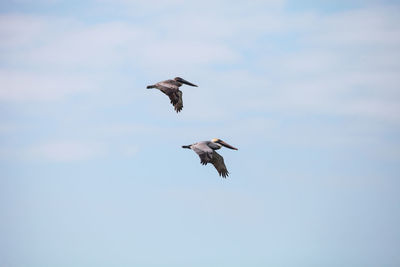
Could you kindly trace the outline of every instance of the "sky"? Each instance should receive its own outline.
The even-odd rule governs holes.
[[[380,0],[297,1],[293,0],[217,1],[150,0],[146,1],[110,0],[67,1],[57,0],[5,0],[0,5],[0,266],[9,267],[171,266],[178,267],[264,266],[389,267],[400,266],[400,24],[400,2]],[[240,150],[220,149],[230,174],[228,179],[221,179],[212,165],[202,166],[197,154],[180,146],[219,137]],[[182,86],[184,109],[177,115],[165,95],[155,90],[147,90],[145,86],[178,76],[196,84],[198,88]]]

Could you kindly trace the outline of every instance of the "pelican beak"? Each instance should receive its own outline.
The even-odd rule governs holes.
[[[226,147],[233,150],[238,150],[238,149],[232,146],[221,140],[218,142],[218,143],[225,147]]]
[[[198,87],[198,86],[185,80],[181,78],[180,78],[178,79],[177,80],[177,81],[190,86],[197,87]]]

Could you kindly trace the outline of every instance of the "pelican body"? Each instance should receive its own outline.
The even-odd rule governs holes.
[[[212,163],[218,172],[221,177],[225,178],[230,175],[225,165],[223,157],[215,151],[219,149],[223,146],[234,150],[238,150],[238,149],[217,138],[215,138],[210,141],[203,141],[195,143],[190,145],[183,146],[181,147],[193,150],[200,158],[201,164],[206,165],[209,163]]]
[[[187,81],[182,78],[178,77],[176,77],[176,78],[156,83],[157,84],[147,86],[147,89],[151,89],[154,88],[158,89],[168,96],[170,99],[171,103],[174,107],[174,108],[177,113],[181,111],[183,107],[182,92],[178,88],[184,84],[191,86],[196,87],[198,86],[194,84]]]

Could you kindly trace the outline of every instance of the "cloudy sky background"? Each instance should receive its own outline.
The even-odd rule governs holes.
[[[0,265],[8,267],[83,266],[400,266],[400,193],[400,3],[396,1],[294,1],[289,0],[251,1],[153,1],[102,0],[80,1],[43,0],[17,0],[0,2]],[[231,175],[227,180],[220,179],[212,166],[201,167],[197,155],[179,146],[218,137],[237,147],[239,151],[221,150]],[[144,86],[178,75],[200,86],[196,88],[183,87],[184,109],[179,115],[175,113],[166,96]]]

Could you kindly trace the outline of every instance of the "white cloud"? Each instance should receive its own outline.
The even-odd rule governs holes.
[[[117,4],[121,4],[122,7],[130,11],[134,10],[147,11],[147,12],[151,11],[155,12],[161,10],[176,10],[182,13],[199,10],[203,11],[210,10],[216,10],[220,11],[221,9],[228,11],[240,9],[255,9],[258,7],[282,7],[286,0],[255,0],[250,2],[245,0],[237,1],[217,0],[219,1],[205,0],[200,2],[196,1],[174,0],[165,1],[161,0],[115,0],[117,1],[109,0],[94,0],[97,2],[105,4],[110,3],[114,5]]]
[[[55,162],[69,162],[87,160],[102,157],[105,153],[103,145],[92,143],[87,143],[72,141],[56,141],[37,145],[32,147],[26,151],[26,157],[32,160],[48,161]]]
[[[5,71],[0,70],[0,100],[3,101],[42,101],[55,100],[78,92],[94,90],[95,85],[90,83],[87,79],[76,75],[48,74],[20,71]]]
[[[314,26],[313,30],[317,34],[312,37],[312,41],[319,42],[329,46],[336,45],[340,45],[348,47],[362,47],[376,45],[386,47],[391,46],[398,47],[400,44],[400,30],[398,26],[398,21],[397,16],[399,9],[398,7],[375,7],[349,11],[332,15],[326,18],[319,18],[320,24]]]
[[[400,27],[394,22],[398,20],[397,15],[389,8],[367,8],[335,14],[320,16],[310,16],[306,18],[311,23],[305,23],[306,27],[296,29],[298,38],[294,39],[296,50],[287,52],[272,56],[264,56],[260,62],[260,68],[267,70],[266,75],[269,79],[275,92],[271,94],[260,94],[258,99],[246,99],[247,106],[253,106],[258,110],[277,111],[306,112],[312,114],[318,114],[348,116],[358,116],[390,122],[398,122],[400,118],[400,93],[399,89],[400,51]]]
[[[34,16],[24,15],[0,15],[0,37],[2,41],[0,44],[0,48],[7,48],[12,50],[16,47],[22,46],[27,44],[27,43],[31,44],[32,41],[35,40],[36,36],[42,32],[46,26],[46,22],[41,19]]]
[[[144,25],[138,26],[131,23],[111,22],[92,25],[83,24],[73,20],[58,19],[51,17],[40,17],[35,19],[30,16],[26,18],[18,16],[5,16],[0,19],[3,26],[0,30],[0,36],[4,36],[5,42],[12,46],[24,45],[19,49],[15,50],[8,47],[10,51],[2,56],[5,62],[27,66],[45,68],[51,66],[55,68],[68,68],[69,70],[85,68],[94,69],[108,67],[113,64],[128,62],[138,67],[163,66],[178,66],[182,68],[196,64],[202,64],[224,62],[229,62],[238,58],[237,54],[228,46],[222,43],[208,39],[189,40],[173,30],[160,35],[159,31],[163,28],[152,28],[152,25]],[[32,21],[39,25],[32,30]]]
[[[183,4],[176,0],[176,13],[145,13],[150,17],[133,22],[128,20],[89,24],[65,18],[22,16],[1,16],[0,35],[5,36],[8,52],[1,56],[5,63],[28,68],[36,67],[47,74],[26,73],[18,70],[11,74],[4,72],[0,77],[5,85],[0,93],[1,98],[10,101],[22,98],[31,99],[52,99],[66,95],[72,90],[79,92],[93,86],[93,73],[109,80],[118,78],[115,83],[122,83],[118,73],[120,66],[126,66],[136,80],[145,77],[169,78],[168,75],[188,75],[199,82],[202,95],[184,90],[184,103],[193,106],[193,111],[184,109],[188,118],[221,119],[247,111],[288,111],[309,112],[342,115],[357,115],[392,120],[399,119],[394,114],[400,113],[396,107],[400,97],[397,89],[400,83],[398,78],[400,33],[396,10],[390,7],[368,8],[321,15],[317,13],[291,13],[282,9],[283,1],[260,2],[249,4],[233,4],[224,9],[222,3],[213,4],[214,8],[207,8],[206,4]],[[136,2],[129,3],[122,1],[124,5],[141,6],[148,9],[155,3]],[[217,71],[214,65],[231,66]],[[51,67],[54,71],[49,74],[47,70]],[[11,50],[12,45],[21,48]],[[279,8],[265,8],[272,5]],[[199,16],[199,10],[206,11]],[[202,107],[207,101],[207,109]]]

